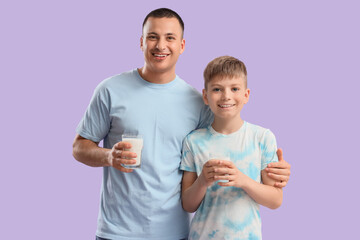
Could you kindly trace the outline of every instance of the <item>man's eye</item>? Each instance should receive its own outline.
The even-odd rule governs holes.
[[[235,91],[239,91],[240,89],[238,88],[234,88],[231,90]]]
[[[168,37],[169,40],[175,40],[175,38],[173,37]]]
[[[154,36],[148,36],[147,38],[151,40],[153,40],[157,38]]]

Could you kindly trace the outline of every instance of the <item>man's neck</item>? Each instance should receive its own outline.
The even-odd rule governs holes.
[[[213,128],[216,132],[227,135],[233,133],[237,131],[242,127],[244,122],[241,118],[240,116],[233,119],[223,119],[217,118],[215,115],[212,125]]]
[[[143,67],[138,69],[138,72],[143,79],[149,82],[157,84],[165,84],[170,82],[174,80],[176,76],[175,71],[167,72],[162,72],[164,73],[158,72],[153,72],[146,69],[146,67]]]

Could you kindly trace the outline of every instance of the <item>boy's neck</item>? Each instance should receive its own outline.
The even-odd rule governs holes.
[[[233,133],[237,131],[242,127],[244,122],[241,118],[240,116],[236,118],[232,119],[222,119],[218,118],[215,116],[212,124],[212,128],[217,132],[226,135]]]

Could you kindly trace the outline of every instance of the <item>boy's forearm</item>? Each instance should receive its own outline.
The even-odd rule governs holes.
[[[207,186],[206,186],[202,183],[200,178],[197,178],[195,182],[188,188],[182,192],[182,205],[184,210],[191,213],[196,211],[200,205],[205,195],[207,190]]]
[[[283,192],[281,188],[279,188],[259,183],[250,178],[242,188],[245,192],[246,191],[249,196],[255,200],[258,204],[262,205],[271,209],[275,209],[281,206],[283,197]]]

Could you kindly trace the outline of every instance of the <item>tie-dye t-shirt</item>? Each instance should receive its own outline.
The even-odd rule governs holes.
[[[238,131],[228,135],[224,135],[217,132],[210,126],[208,128],[195,130],[185,138],[183,146],[183,154],[180,169],[185,171],[196,172],[198,176],[200,175],[204,164],[210,159],[209,156],[214,153],[230,156],[231,161],[233,161],[239,170],[256,181],[261,183],[261,171],[271,162],[278,161],[276,152],[277,148],[275,136],[270,130],[245,122]],[[215,183],[208,188],[206,194],[191,223],[189,238],[194,240],[201,239],[261,239],[261,221],[259,211],[259,206],[245,191],[240,188],[234,187],[222,187]]]

